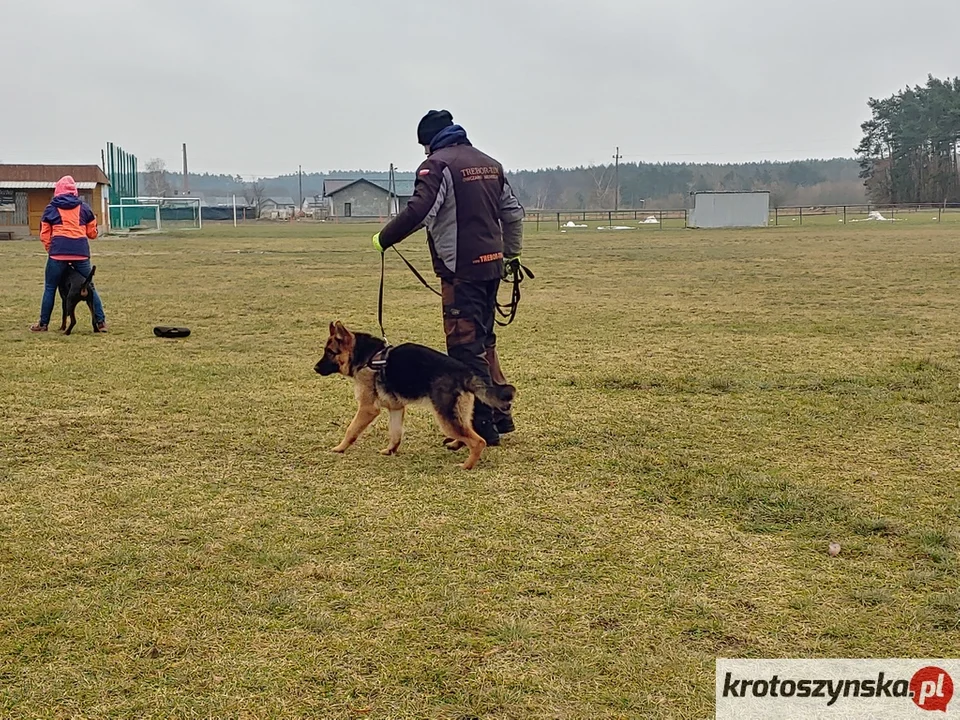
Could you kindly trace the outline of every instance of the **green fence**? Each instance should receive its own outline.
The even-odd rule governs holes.
[[[120,204],[122,198],[139,197],[138,178],[138,165],[137,158],[132,154],[124,151],[113,143],[108,143],[104,155],[104,171],[110,181],[109,194],[109,202],[111,206]],[[128,209],[124,208],[121,221],[121,214],[118,208],[110,208],[110,228],[129,228],[139,226],[147,213],[154,213],[152,209],[138,211],[134,208]]]
[[[130,229],[146,225],[154,229],[156,228],[156,221],[157,211],[155,207],[139,207],[136,205],[110,206],[110,227],[118,229]]]

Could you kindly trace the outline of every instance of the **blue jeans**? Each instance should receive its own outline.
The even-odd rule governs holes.
[[[66,269],[72,264],[79,273],[88,277],[92,269],[90,259],[69,261],[57,260],[48,257],[45,272],[45,284],[40,317],[40,325],[49,325],[57,294],[58,287],[62,276]],[[105,317],[102,302],[92,282],[89,287],[92,292],[95,320],[99,323],[105,323]]]

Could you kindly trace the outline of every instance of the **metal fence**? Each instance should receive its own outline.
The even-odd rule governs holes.
[[[103,170],[110,181],[108,192],[109,198],[107,204],[111,206],[120,204],[122,197],[138,197],[138,161],[136,156],[124,151],[113,143],[107,143],[106,149],[102,153]],[[108,219],[108,224],[110,229],[123,227],[125,229],[135,226],[140,219],[132,216],[125,216],[122,224],[119,212],[115,214],[111,209]]]
[[[556,229],[588,227],[613,228],[623,225],[628,222],[638,226],[655,227],[677,227],[682,228],[687,226],[688,209],[666,209],[664,210],[596,210],[526,211],[525,223],[535,225],[536,229]]]
[[[771,208],[769,226],[786,226],[810,224],[911,221],[932,223],[953,222],[960,223],[960,204],[871,204],[812,206],[787,206]],[[688,227],[689,209],[640,210],[528,210],[524,222],[538,231],[542,229],[560,230],[582,228],[601,229],[659,229]]]
[[[792,206],[774,208],[771,214],[771,224],[777,226],[795,223],[799,225],[815,223],[833,222],[845,224],[855,222],[893,222],[905,220],[928,222],[960,221],[960,204],[861,204],[855,205],[821,206],[810,207]]]

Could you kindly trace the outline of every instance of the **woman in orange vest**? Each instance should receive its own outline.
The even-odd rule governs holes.
[[[72,176],[64,176],[56,184],[53,199],[44,212],[41,222],[41,240],[49,255],[45,272],[45,285],[39,322],[30,328],[33,332],[46,332],[54,306],[57,291],[62,275],[70,265],[84,277],[90,276],[91,269],[89,241],[98,237],[97,220],[91,208],[79,198],[76,184]],[[89,287],[93,295],[95,321],[100,332],[107,332],[102,302],[92,282]]]

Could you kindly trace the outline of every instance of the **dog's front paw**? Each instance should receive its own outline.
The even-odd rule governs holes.
[[[341,454],[345,453],[349,446],[343,445],[338,445],[331,450],[331,452],[339,454]]]
[[[397,452],[397,448],[392,447],[388,447],[380,451],[380,454],[384,456],[394,456]]]

